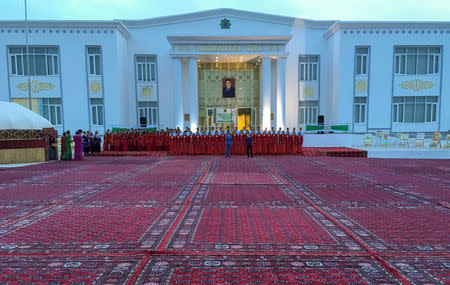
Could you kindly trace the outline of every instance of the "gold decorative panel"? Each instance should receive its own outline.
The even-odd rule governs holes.
[[[416,92],[420,91],[424,89],[429,89],[433,87],[434,85],[433,83],[429,81],[425,81],[418,79],[412,79],[414,80],[406,81],[405,81],[399,84],[400,87],[407,90],[412,90]]]
[[[96,94],[101,92],[102,88],[102,86],[100,82],[96,81],[91,81],[89,85],[90,92],[92,93],[96,93]]]
[[[52,90],[54,87],[54,85],[50,83],[46,82],[40,82],[37,80],[31,80],[30,83],[31,88],[30,88],[32,93],[38,93],[42,91]],[[16,88],[22,91],[28,91],[28,83],[26,82],[24,82],[17,85]]]
[[[306,97],[312,97],[314,94],[314,88],[310,86],[305,86],[304,89],[304,93]]]
[[[367,91],[368,84],[367,84],[366,80],[362,80],[362,79],[358,81],[356,85],[356,90],[361,93]]]
[[[153,90],[152,86],[144,86],[142,89],[141,93],[142,97],[149,98],[152,96]]]

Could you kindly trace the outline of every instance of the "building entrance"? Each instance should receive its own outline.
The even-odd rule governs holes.
[[[223,60],[232,60],[225,62],[220,62],[221,56],[214,56],[216,62],[210,62],[211,57],[200,57],[197,63],[198,77],[198,117],[199,127],[203,129],[212,127],[233,128],[237,127],[240,129],[244,128],[253,129],[259,124],[260,100],[260,65],[257,56],[251,56],[243,57],[242,62],[240,56],[235,55],[231,56],[223,56]],[[239,60],[237,63],[233,60]]]

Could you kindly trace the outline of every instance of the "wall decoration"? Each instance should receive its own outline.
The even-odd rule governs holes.
[[[222,78],[222,97],[225,98],[235,98],[235,78]]]
[[[149,86],[147,85],[143,87],[141,92],[142,96],[146,98],[150,98],[152,96],[153,90],[152,86]]]
[[[225,18],[221,20],[220,25],[221,29],[230,29],[231,24],[230,20],[229,20]]]
[[[312,97],[314,94],[314,88],[310,86],[305,86],[304,89],[304,93],[306,97]]]
[[[102,89],[102,86],[100,82],[96,81],[91,81],[90,85],[89,83],[89,88],[92,93],[100,93]]]
[[[416,92],[420,91],[424,89],[429,89],[433,87],[434,85],[433,83],[429,81],[425,81],[418,79],[414,79],[410,81],[405,81],[399,84],[400,87],[407,90],[412,90]]]
[[[368,85],[366,81],[361,79],[361,80],[358,81],[356,85],[356,90],[361,93],[367,91],[367,89]]]
[[[38,93],[42,91],[52,90],[54,87],[54,85],[50,83],[46,82],[40,82],[37,80],[31,80],[30,82],[31,88],[31,92],[34,93]],[[16,88],[22,91],[28,91],[28,83],[26,82],[24,82],[17,85]]]

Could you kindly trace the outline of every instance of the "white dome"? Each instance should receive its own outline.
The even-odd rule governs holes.
[[[18,104],[10,102],[0,101],[0,129],[34,129],[53,128],[52,124],[48,120],[36,113]]]

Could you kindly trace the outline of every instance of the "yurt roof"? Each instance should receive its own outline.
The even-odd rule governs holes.
[[[11,129],[34,129],[53,128],[52,124],[46,119],[40,115],[18,104],[10,102],[0,101],[0,130]]]

